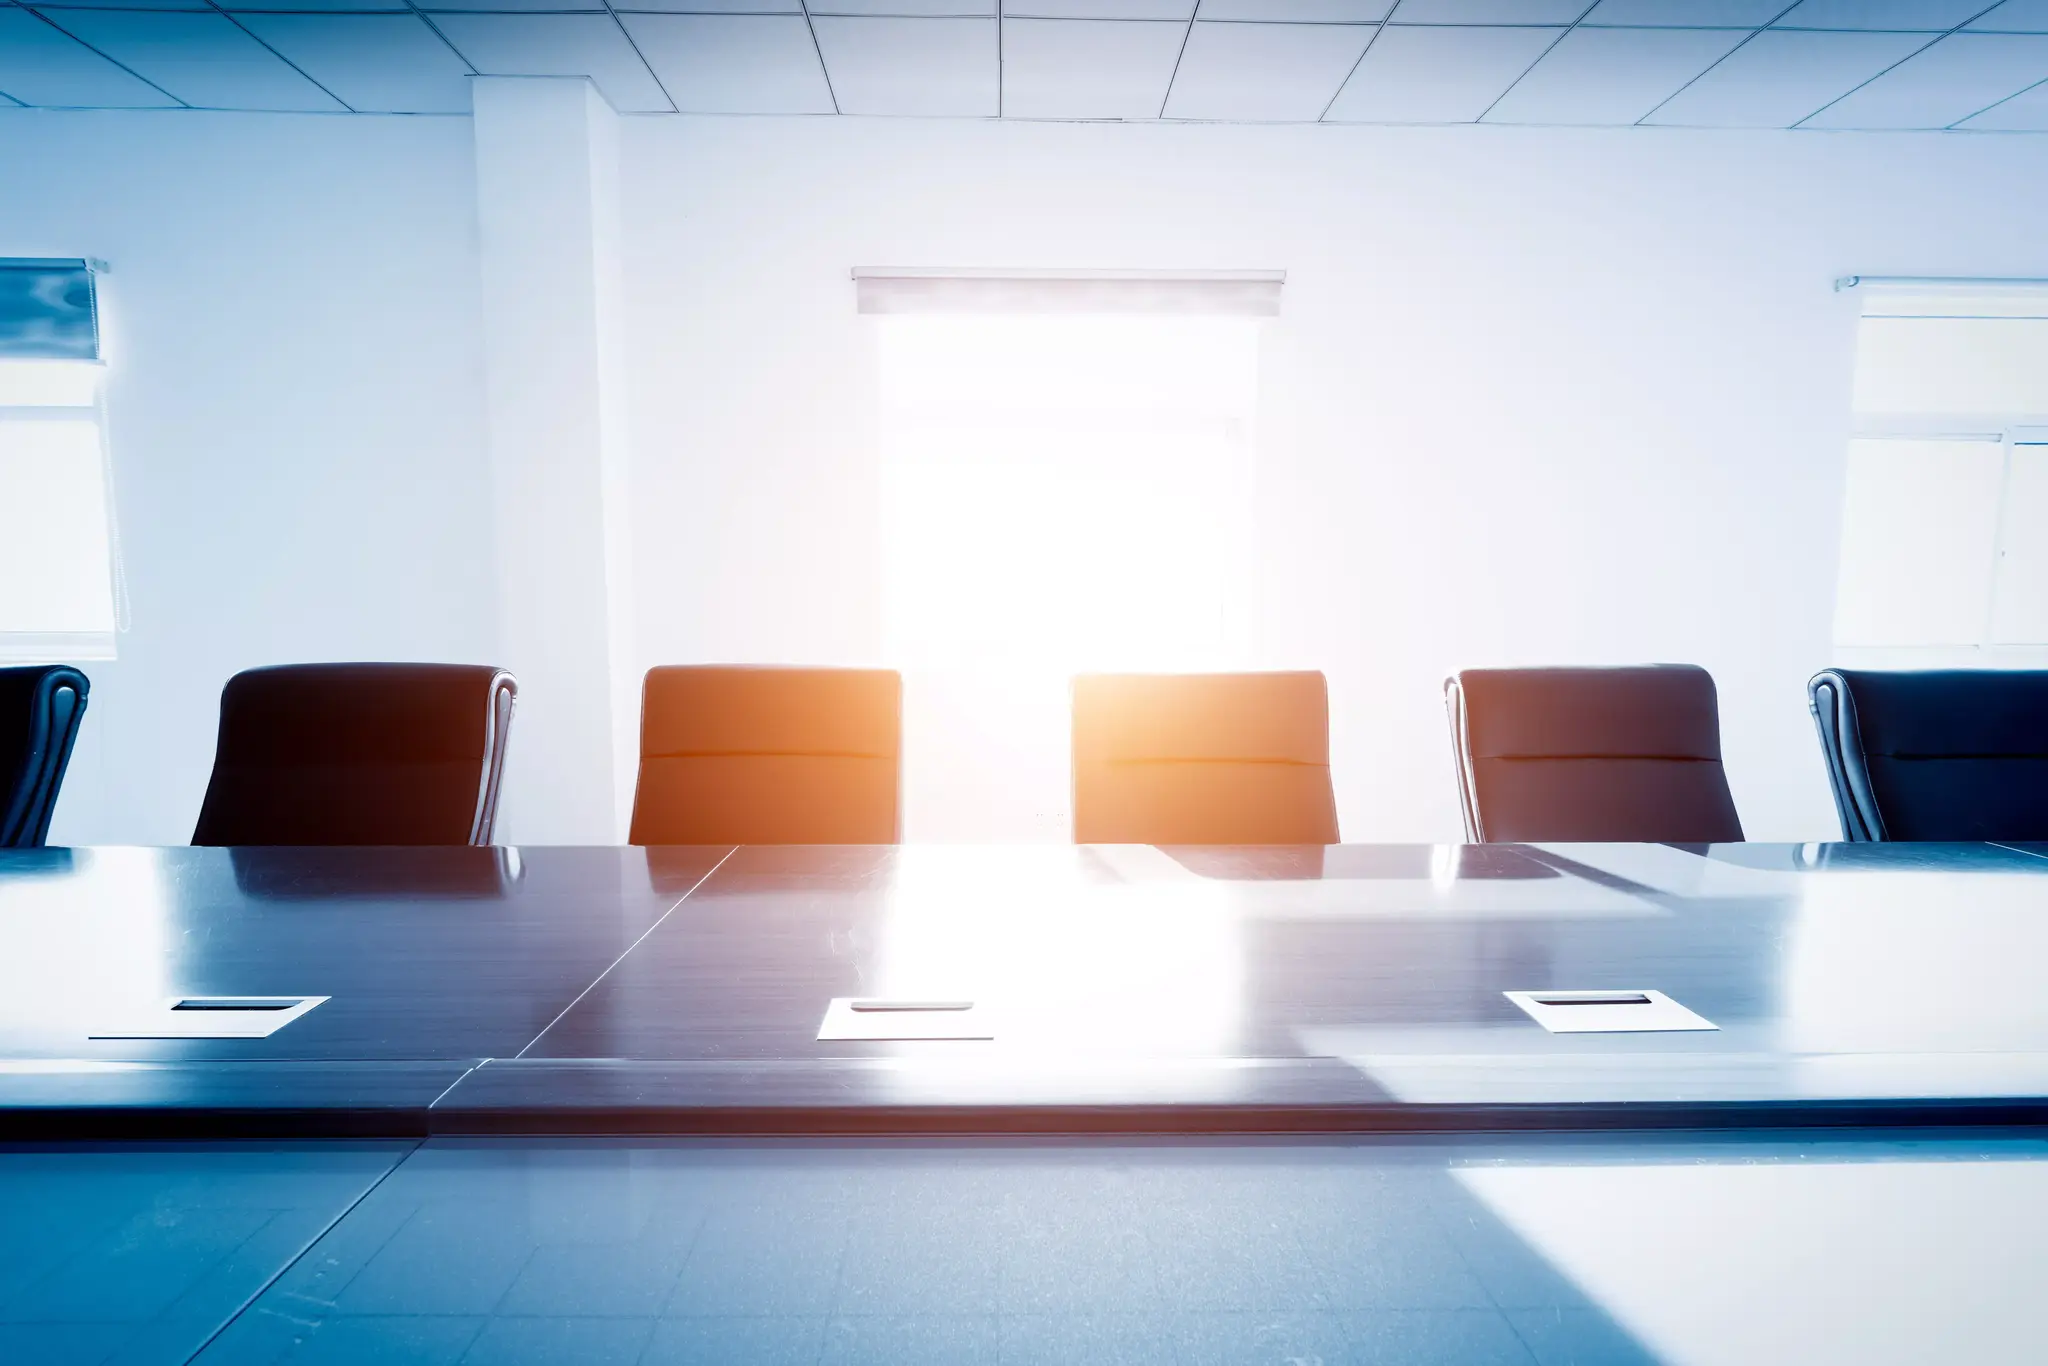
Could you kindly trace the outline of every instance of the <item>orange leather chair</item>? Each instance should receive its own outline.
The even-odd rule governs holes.
[[[900,840],[899,796],[901,684],[896,672],[875,670],[674,665],[648,671],[643,692],[641,760],[630,835],[633,844],[888,844]]]
[[[1073,767],[1074,839],[1079,843],[1333,845],[1339,838],[1329,766],[1327,687],[1321,672],[1278,673],[1183,675],[1083,675],[1073,681]]]

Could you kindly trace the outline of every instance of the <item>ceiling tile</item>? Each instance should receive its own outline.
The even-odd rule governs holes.
[[[213,8],[204,0],[59,0],[58,8],[95,8],[179,10],[203,12]],[[37,6],[44,9],[50,6]]]
[[[1983,10],[1990,0],[1804,0],[1776,22],[1776,27],[1851,30],[1893,30],[1944,31],[1964,23]]]
[[[2048,131],[2048,83],[2020,93],[1996,106],[1976,114],[1962,123],[1961,127],[1976,130],[2007,131]]]
[[[1568,25],[1578,20],[1592,0],[1403,0],[1392,16],[1392,22],[1399,24]]]
[[[1567,34],[1500,101],[1487,116],[1487,122],[1507,122],[1617,126],[1633,124],[1734,48],[1745,36],[1744,31],[1725,29],[1694,30],[1666,28],[1593,29],[1581,27]]]
[[[415,7],[422,11],[434,13],[449,12],[531,12],[602,11],[606,8],[602,0],[415,0]]]
[[[1005,0],[1003,11],[1008,17],[1103,19],[1147,19],[1186,20],[1193,16],[1197,0]]]
[[[1680,27],[1754,27],[1767,24],[1785,10],[1789,0],[1601,0],[1582,22],[1587,24]]]
[[[832,113],[833,105],[809,26],[801,16],[621,14],[621,21],[676,105],[683,112],[718,113]]]
[[[808,7],[812,16],[901,17],[993,17],[997,12],[997,0],[812,0]]]
[[[436,19],[444,35],[480,74],[523,76],[589,76],[614,109],[624,112],[667,112],[673,106],[621,28],[610,14],[447,14]]]
[[[21,103],[33,106],[111,108],[138,107],[175,107],[176,101],[26,10],[9,8],[0,10],[0,91]]]
[[[1381,32],[1326,115],[1331,122],[1438,123],[1470,122],[1479,118],[1563,33],[1555,28],[1388,28]]]
[[[2048,32],[2048,0],[2006,0],[2003,4],[1965,27],[1970,30],[1980,30],[2014,32]]]
[[[468,65],[419,18],[408,15],[366,14],[250,14],[238,16],[243,24],[355,110],[366,112],[427,113],[469,113]]]
[[[1005,22],[1002,56],[1002,110],[1005,116],[1029,118],[1157,119],[1165,102],[1187,30],[1185,23],[1010,19]]]
[[[1790,127],[1927,43],[1927,35],[1906,33],[1830,33],[1772,30],[1757,34],[1644,121],[1652,124],[1717,127]]]
[[[1300,22],[1374,22],[1384,19],[1393,9],[1395,0],[1201,0],[1197,15],[1205,19],[1231,19]]]
[[[993,19],[847,18],[817,17],[812,21],[840,112],[851,114],[994,116],[999,111],[997,22]]]
[[[621,12],[676,12],[710,14],[758,14],[799,15],[803,13],[801,0],[613,0],[612,9]]]
[[[53,12],[51,18],[76,38],[192,106],[219,109],[340,111],[343,106],[222,14],[94,9]]]
[[[1196,21],[1188,38],[1165,112],[1168,118],[1261,121],[1311,121],[1317,119],[1342,85],[1377,29],[1369,27]]]
[[[1805,126],[1827,128],[1941,128],[1960,121],[2043,80],[2048,78],[2048,35],[1958,34],[1938,41],[1807,121]]]
[[[411,8],[402,0],[216,0],[217,8],[230,11],[330,13],[335,12],[403,12]]]

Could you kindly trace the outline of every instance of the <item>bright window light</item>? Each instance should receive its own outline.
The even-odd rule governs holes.
[[[1077,671],[1222,669],[1242,662],[1250,634],[1253,533],[1252,441],[1258,325],[1248,318],[908,315],[879,318],[883,418],[886,652],[906,676],[906,835],[922,839],[1066,839],[1068,828],[1066,682]]]
[[[109,491],[98,401],[99,366],[83,362],[0,362],[0,660],[71,661],[112,657],[117,622]]]

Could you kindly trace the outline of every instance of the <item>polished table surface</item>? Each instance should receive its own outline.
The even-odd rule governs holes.
[[[1746,845],[1163,849],[1137,846],[398,849],[91,849],[0,852],[0,1136],[287,1134],[408,1136],[507,1133],[1277,1132],[1735,1125],[2031,1125],[2048,1113],[2048,997],[2037,981],[2048,944],[2048,849],[1991,845]],[[101,1023],[168,997],[196,994],[326,995],[332,999],[266,1039],[92,1039]],[[1713,1032],[1551,1035],[1520,1013],[1504,991],[1660,990],[1720,1026]],[[998,1022],[990,1041],[819,1042],[827,1002],[845,996],[974,999]]]

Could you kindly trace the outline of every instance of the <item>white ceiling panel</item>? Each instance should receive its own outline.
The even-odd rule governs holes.
[[[832,113],[833,103],[808,25],[801,16],[750,16],[659,14],[621,14],[621,21],[676,105],[683,112],[722,113]]]
[[[1394,6],[1394,0],[1201,0],[1197,14],[1202,19],[1263,20],[1277,22],[1373,22],[1386,18]]]
[[[1944,31],[1966,22],[1983,10],[1990,0],[1804,0],[1777,22],[1778,27],[1854,30],[1901,30]]]
[[[1344,83],[1376,29],[1358,26],[1195,22],[1189,35],[1165,111],[1168,118],[1258,121],[1315,121]]]
[[[176,107],[176,101],[22,8],[0,8],[0,90],[19,103],[33,106],[108,108]]]
[[[468,65],[420,19],[411,15],[251,14],[238,16],[243,24],[355,110],[369,112],[422,113],[467,113],[470,109]]]
[[[411,8],[402,0],[216,0],[217,8],[229,11],[255,11],[324,13],[343,12],[403,12]]]
[[[343,106],[222,14],[94,9],[52,13],[51,18],[75,37],[188,104],[205,108],[339,112]]]
[[[61,0],[61,8],[167,9],[171,10],[204,11],[213,8],[204,0]]]
[[[481,75],[589,76],[614,109],[624,112],[667,112],[673,106],[612,15],[566,14],[447,14],[436,20],[443,33]]]
[[[1940,128],[1965,119],[2048,77],[2048,35],[1958,34],[1940,40],[1808,120],[1806,126],[1828,128]]]
[[[1567,25],[1577,21],[1590,6],[1592,0],[1402,0],[1391,20],[1397,24]]]
[[[1960,125],[1965,128],[1998,131],[2048,131],[2048,85],[2034,87],[1972,117]]]
[[[429,12],[528,12],[605,10],[604,0],[415,0],[416,8]]]
[[[622,0],[615,0],[611,7],[618,12],[673,12],[715,14],[757,14],[800,15],[802,11],[801,0]]]
[[[1031,118],[1151,119],[1159,117],[1187,31],[1184,22],[1092,21],[1010,19],[1005,24],[1002,58],[1002,99],[1004,116]]]
[[[1005,0],[1002,11],[1009,17],[1097,19],[1114,20],[1137,19],[1186,20],[1193,16],[1197,0]]]
[[[997,12],[997,0],[812,0],[808,7],[812,15],[868,17],[993,17]]]
[[[1966,26],[1970,30],[1979,30],[2013,32],[2048,32],[2048,0],[2005,0],[2005,2],[1979,19]]]
[[[1725,29],[1694,30],[1665,28],[1595,29],[1581,27],[1567,34],[1487,115],[1487,121],[1550,124],[1631,125],[1729,52],[1746,36],[1744,31]]]
[[[1651,124],[1714,127],[1790,127],[1926,44],[1928,36],[1915,33],[1837,33],[1771,30],[1757,34],[1645,120]]]
[[[1471,122],[1479,118],[1562,35],[1562,30],[1547,28],[1388,28],[1381,33],[1326,115],[1332,122],[1423,123]]]
[[[1755,27],[1767,24],[1787,8],[1789,0],[1601,0],[1583,22],[1588,24],[1683,27]]]
[[[812,22],[840,111],[849,114],[952,116],[993,116],[998,113],[999,79],[997,20],[964,18],[816,18]]]

